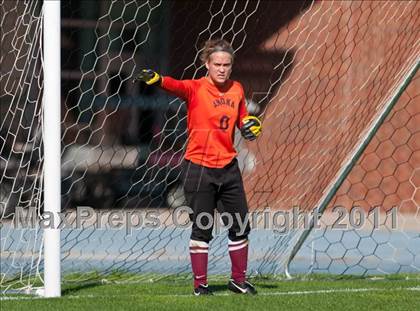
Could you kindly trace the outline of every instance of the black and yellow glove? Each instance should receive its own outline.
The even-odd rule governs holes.
[[[160,86],[162,79],[160,75],[156,72],[150,69],[142,69],[140,73],[136,75],[137,76],[133,79],[133,83],[140,81],[140,91],[142,92],[150,86]]]
[[[134,78],[133,83],[134,83],[138,81],[142,82],[150,86],[151,85],[155,85],[155,84],[159,85],[161,81],[161,76],[156,72],[150,69],[144,69]]]
[[[261,122],[257,117],[253,116],[248,116],[242,119],[242,121],[243,125],[241,129],[241,133],[244,138],[251,141],[254,140],[260,135],[262,128]]]

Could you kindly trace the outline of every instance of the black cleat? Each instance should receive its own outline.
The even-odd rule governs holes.
[[[208,284],[200,284],[200,286],[194,289],[194,292],[193,292],[195,296],[206,295],[213,295],[213,294],[210,290],[208,286]]]
[[[235,282],[235,281],[231,279],[228,284],[228,289],[233,292],[236,293],[241,294],[256,295],[257,293],[256,289],[255,288],[252,284],[247,281],[246,281],[242,283]]]

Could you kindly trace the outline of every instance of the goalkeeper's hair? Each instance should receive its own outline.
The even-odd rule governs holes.
[[[234,51],[230,43],[223,39],[210,39],[205,42],[202,51],[200,55],[200,59],[204,65],[209,59],[212,53],[221,51],[226,52],[230,54],[232,58],[232,62],[233,64],[234,56]]]

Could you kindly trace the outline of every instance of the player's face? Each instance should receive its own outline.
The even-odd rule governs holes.
[[[232,57],[230,53],[222,51],[218,51],[211,54],[208,61],[206,63],[206,68],[208,69],[208,73],[211,80],[215,85],[223,85],[229,78],[232,71]]]

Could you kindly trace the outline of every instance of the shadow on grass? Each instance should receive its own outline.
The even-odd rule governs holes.
[[[220,292],[224,292],[229,291],[227,285],[228,284],[209,284],[209,287],[212,292],[216,293]],[[258,283],[254,283],[255,286],[258,292],[259,289],[275,289],[280,288],[280,286],[276,284]]]
[[[98,281],[94,281],[96,282],[91,282],[75,285],[71,285],[67,286],[62,290],[62,294],[63,296],[67,295],[71,295],[83,290],[90,289],[88,288],[93,288],[97,287],[104,286],[104,284]]]
[[[227,288],[227,284],[209,284],[209,288],[212,292],[216,293],[219,292],[223,292],[228,290]]]

